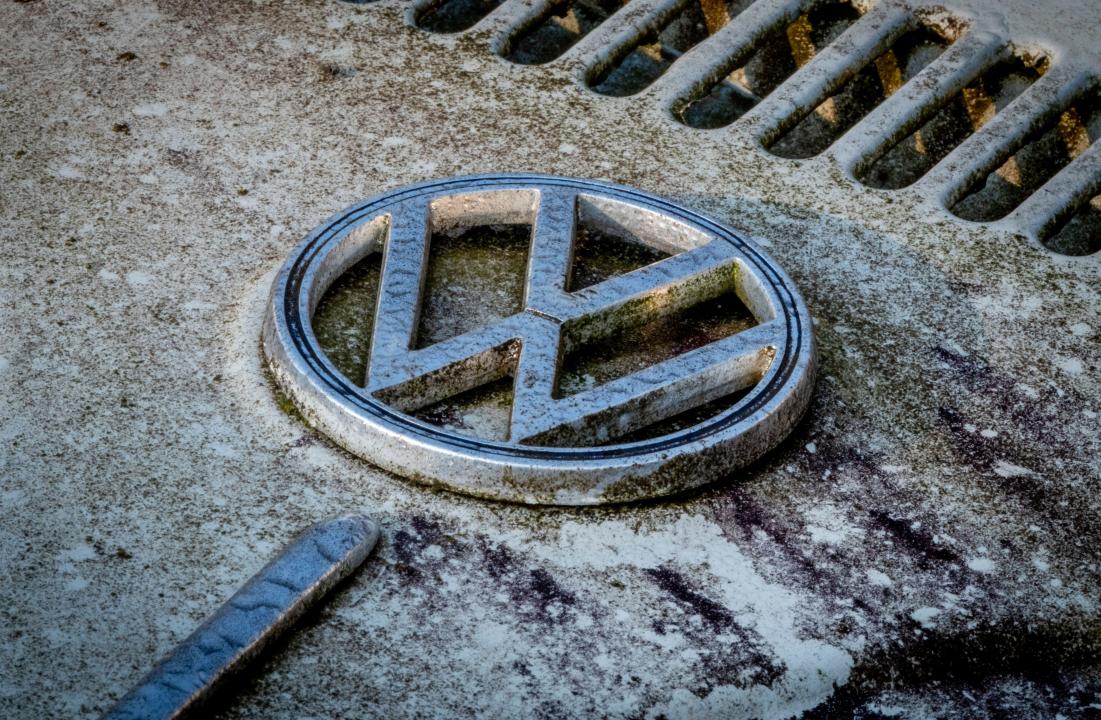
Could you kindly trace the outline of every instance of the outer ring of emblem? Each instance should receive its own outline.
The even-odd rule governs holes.
[[[425,484],[479,497],[543,505],[595,505],[663,496],[731,477],[780,443],[806,411],[812,394],[816,367],[815,343],[808,309],[788,275],[755,244],[723,224],[664,199],[623,186],[603,182],[533,174],[495,174],[442,179],[399,188],[340,211],[307,236],[294,251],[274,280],[263,329],[262,348],[273,377],[310,424],[352,453],[388,471]],[[404,200],[497,190],[536,190],[557,188],[617,201],[658,213],[731,244],[777,301],[776,315],[785,337],[767,372],[739,403],[692,427],[653,439],[595,447],[542,447],[493,442],[451,432],[403,413],[377,400],[339,372],[322,352],[311,326],[310,307],[333,279],[320,277],[324,261],[350,232]]]

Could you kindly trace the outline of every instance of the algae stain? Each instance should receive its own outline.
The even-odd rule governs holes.
[[[423,348],[522,311],[525,274],[531,235],[531,225],[487,225],[439,231],[432,236],[416,343],[416,348]]]
[[[362,385],[365,379],[374,322],[374,314],[380,280],[381,258],[376,252],[357,263],[335,282],[319,303],[312,322],[314,333],[323,351],[336,368],[356,385]]]

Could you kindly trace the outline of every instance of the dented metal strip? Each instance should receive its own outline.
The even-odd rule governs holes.
[[[252,661],[335,586],[363,563],[377,542],[379,531],[373,522],[363,516],[351,515],[318,523],[304,531],[155,668],[111,710],[103,716],[104,720],[165,720],[191,716],[235,674]]]

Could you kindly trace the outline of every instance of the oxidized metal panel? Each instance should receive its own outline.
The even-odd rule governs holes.
[[[1088,715],[1099,701],[1099,492],[1101,488],[1101,267],[1087,231],[1075,257],[1048,249],[1068,207],[1088,231],[1099,147],[1088,123],[1061,120],[1098,72],[1096,2],[954,2],[933,13],[925,3],[865,3],[818,24],[794,2],[755,2],[695,46],[665,43],[681,56],[635,96],[612,95],[624,75],[579,72],[637,36],[653,14],[677,15],[661,2],[630,3],[543,66],[503,58],[519,5],[502,4],[462,34],[432,32],[407,23],[408,3],[0,2],[0,335],[0,716],[94,717],[102,713],[301,528],[337,512],[366,511],[382,530],[377,553],[220,716],[729,717]],[[759,243],[799,287],[815,322],[819,380],[804,421],[774,450],[733,480],[659,501],[594,508],[534,508],[438,492],[374,468],[307,427],[290,404],[278,402],[257,342],[275,275],[295,246],[325,217],[364,198],[434,178],[510,171],[554,174],[627,184],[707,214]],[[878,77],[910,78],[871,110],[838,90],[882,54],[911,28],[916,16],[945,42],[913,42],[915,63]],[[984,87],[993,104],[949,102],[978,67],[964,44],[1021,61]],[[892,161],[922,177],[899,190],[867,186],[904,184],[906,175],[860,171],[866,149],[910,131]],[[727,116],[664,103],[718,78],[717,108],[744,99],[748,110],[719,128]],[[1023,148],[1053,118],[1064,158],[1035,174]],[[955,195],[976,182],[1024,200],[998,221],[987,206]],[[806,158],[782,138],[808,119],[829,148]],[[761,62],[729,52],[775,36]]]

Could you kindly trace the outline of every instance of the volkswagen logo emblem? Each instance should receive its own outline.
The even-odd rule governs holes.
[[[815,377],[815,348],[808,310],[791,280],[760,248],[725,225],[659,197],[601,182],[526,174],[503,174],[446,179],[400,188],[342,211],[308,236],[296,249],[275,279],[262,344],[274,378],[310,422],[349,451],[401,476],[471,495],[529,503],[576,505],[625,501],[677,492],[730,476],[781,442],[807,408]],[[440,228],[531,224],[522,304],[517,312],[423,347],[415,342],[432,236]],[[666,318],[722,293],[733,293],[756,321],[749,327],[566,395],[557,387],[564,357],[578,346],[593,347],[625,328]],[[362,310],[373,317],[367,370],[362,377],[347,377],[327,356],[314,333],[313,316],[329,287],[355,264],[374,253],[382,256],[376,307]],[[512,382],[512,403],[506,439],[473,437],[418,418],[416,410],[502,378]],[[659,260],[575,290],[568,283],[581,216],[602,231],[662,251]],[[711,413],[656,434],[639,431],[702,409]]]

